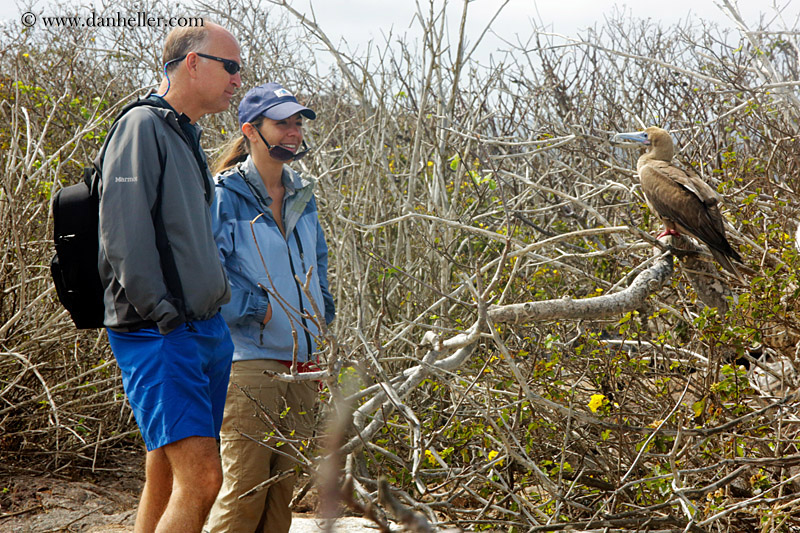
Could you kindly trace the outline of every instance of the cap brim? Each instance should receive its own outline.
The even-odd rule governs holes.
[[[306,107],[294,102],[284,102],[269,108],[262,113],[264,116],[273,120],[283,120],[297,113],[301,113],[305,117],[311,120],[315,120],[316,116],[314,111]]]

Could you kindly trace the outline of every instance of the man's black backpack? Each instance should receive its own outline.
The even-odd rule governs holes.
[[[98,244],[99,200],[96,189],[92,187],[93,167],[84,167],[84,180],[80,183],[60,190],[53,196],[54,240],[56,252],[51,262],[51,273],[59,300],[69,312],[77,328],[82,329],[102,327],[104,318],[103,289],[98,270]]]
[[[80,183],[60,189],[53,197],[52,208],[54,223],[54,242],[56,252],[51,262],[51,273],[59,300],[69,312],[73,321],[78,329],[102,328],[105,312],[103,298],[104,289],[100,279],[98,264],[99,184],[101,178],[102,160],[105,144],[93,164],[84,168],[83,179]],[[124,114],[136,107],[154,104],[146,99],[140,99],[125,106],[116,117],[109,131]],[[157,241],[168,246],[162,224],[156,224]],[[156,213],[160,214],[162,175],[159,180]]]

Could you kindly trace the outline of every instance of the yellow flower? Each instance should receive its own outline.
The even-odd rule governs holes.
[[[437,462],[431,450],[425,450],[425,455],[428,461],[431,465],[435,465],[438,463]]]
[[[488,457],[489,462],[493,461],[499,454],[499,452],[495,450],[493,450],[489,452]],[[504,459],[500,459],[498,462],[498,466],[502,466],[504,462]]]
[[[588,406],[591,411],[596,413],[599,408],[607,401],[606,397],[602,394],[593,394],[588,405]]]

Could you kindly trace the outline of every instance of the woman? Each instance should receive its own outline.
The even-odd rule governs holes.
[[[210,514],[207,530],[211,532],[288,532],[292,517],[289,509],[295,476],[240,497],[271,477],[294,470],[296,452],[304,448],[312,430],[314,402],[319,388],[316,381],[284,382],[265,375],[265,371],[288,373],[296,345],[299,372],[313,368],[318,328],[316,321],[332,322],[335,310],[327,279],[327,246],[318,218],[312,183],[284,164],[302,157],[308,150],[303,139],[303,117],[313,120],[317,117],[313,110],[299,104],[293,95],[275,82],[250,89],[238,107],[242,136],[226,152],[217,168],[216,193],[212,222],[215,238],[232,288],[232,299],[221,311],[230,328],[235,347],[221,434],[223,485]],[[314,308],[296,278],[304,283],[310,275],[309,291],[321,316],[312,317]]]

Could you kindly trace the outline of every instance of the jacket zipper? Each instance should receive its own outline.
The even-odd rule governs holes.
[[[287,254],[289,258],[291,272],[296,286],[298,297],[300,317],[303,325],[303,331],[307,346],[307,360],[310,360],[312,349],[311,338],[308,329],[308,324],[303,314],[303,300],[301,287],[297,279],[297,275],[288,239],[285,239],[287,247]],[[265,198],[250,184],[242,170],[238,169],[239,173],[259,203],[263,205],[262,211],[266,214],[269,209]],[[298,248],[301,261],[305,266],[303,247],[295,225],[293,232]],[[265,326],[262,321],[259,334],[259,341],[263,346],[263,333]],[[286,196],[284,197],[281,212],[285,213]]]
[[[308,325],[305,317],[303,314],[303,303],[302,292],[292,257],[290,247],[287,239],[287,248],[290,262],[290,266],[297,290],[299,303],[299,310],[301,313],[301,319],[303,326],[303,332],[308,348],[307,353],[308,355],[307,360],[309,360],[312,352],[312,347],[310,335],[308,331]],[[304,254],[302,244],[295,225],[293,231],[298,247],[301,260],[304,264]]]

